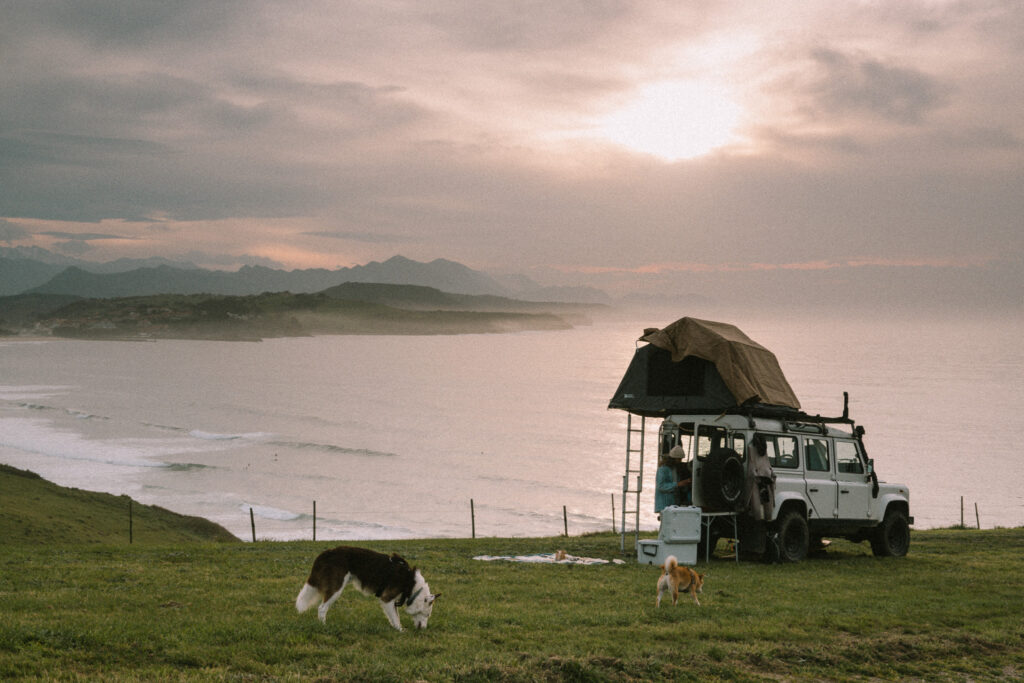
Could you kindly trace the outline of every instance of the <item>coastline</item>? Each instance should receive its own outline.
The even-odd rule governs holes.
[[[50,337],[11,337],[0,357],[0,446],[16,447],[14,466],[33,470],[60,484],[120,494],[218,522],[240,537],[249,534],[249,506],[255,507],[261,536],[309,538],[313,500],[317,501],[318,533],[366,538],[452,537],[470,535],[470,498],[475,500],[478,532],[489,535],[542,535],[562,530],[562,506],[567,505],[571,530],[610,528],[610,495],[620,513],[626,414],[606,408],[635,348],[636,323],[599,321],[592,326],[561,332],[426,337],[330,335],[235,345],[204,341],[176,341],[159,344],[53,344]],[[829,415],[843,391],[850,390],[852,414],[867,429],[867,447],[882,480],[908,484],[918,529],[957,525],[962,495],[969,527],[975,525],[974,504],[978,503],[982,528],[1023,524],[1022,472],[1002,473],[1013,446],[998,434],[1013,419],[1020,353],[1016,336],[950,323],[940,327],[870,326],[854,320],[826,336],[789,338],[785,326],[759,326],[754,338],[780,350],[779,360],[804,403]],[[952,363],[942,349],[956,347],[987,332],[983,353]],[[955,479],[947,476],[962,465],[963,456],[947,447],[967,424],[972,466]],[[654,468],[645,468],[642,528],[657,527],[648,497]],[[415,505],[389,504],[397,495]]]

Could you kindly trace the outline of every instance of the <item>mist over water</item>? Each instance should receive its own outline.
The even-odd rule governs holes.
[[[612,528],[612,495],[619,513],[624,462],[626,413],[607,410],[607,403],[627,368],[642,328],[670,324],[679,313],[626,320],[604,320],[568,331],[448,336],[330,336],[237,343],[206,341],[106,342],[52,340],[0,342],[0,462],[34,471],[59,484],[129,495],[139,501],[214,520],[242,538],[250,538],[249,509],[254,513],[258,538],[311,538],[315,499],[317,539],[465,537],[471,534],[470,499],[474,500],[477,536],[558,535],[565,505],[571,534]],[[867,429],[866,445],[882,480],[909,484],[917,529],[960,523],[960,496],[964,497],[971,526],[977,502],[982,527],[1024,525],[1024,469],[1018,465],[1011,437],[1024,422],[1018,409],[1024,398],[1024,351],[1018,341],[1024,328],[1020,319],[953,320],[803,319],[796,315],[728,319],[774,352],[807,413],[840,414],[843,390],[851,393],[851,415]],[[648,452],[642,503],[642,526],[653,529],[654,455]]]

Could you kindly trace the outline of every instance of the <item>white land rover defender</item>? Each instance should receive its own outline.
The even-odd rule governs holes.
[[[862,444],[863,429],[848,421],[849,432],[825,421],[799,421],[727,414],[723,415],[679,415],[666,417],[660,428],[659,456],[680,445],[685,453],[684,463],[692,473],[692,503],[704,512],[737,512],[739,550],[743,555],[794,562],[804,559],[812,549],[820,548],[824,537],[843,537],[855,542],[869,540],[875,556],[904,556],[908,551],[910,536],[909,491],[907,486],[879,482]],[[719,537],[733,537],[732,520],[719,516],[708,527],[707,537],[700,541],[714,546]]]
[[[638,549],[646,419],[661,418],[657,452],[662,457],[679,445],[692,480],[691,503],[701,512],[701,555],[719,539],[737,537],[740,554],[796,562],[822,546],[824,537],[843,537],[857,542],[868,540],[875,555],[902,556],[908,552],[911,523],[908,486],[879,483],[863,443],[864,430],[850,419],[846,394],[841,418],[804,413],[773,353],[730,324],[685,317],[663,328],[646,328],[609,407],[627,411],[626,470],[623,479],[622,531],[624,552],[627,515],[634,516]]]

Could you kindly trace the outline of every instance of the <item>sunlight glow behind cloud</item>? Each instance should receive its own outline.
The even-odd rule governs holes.
[[[632,101],[602,119],[594,131],[597,136],[635,151],[655,156],[668,161],[674,161],[699,157],[736,141],[736,132],[741,116],[741,108],[724,88],[700,81],[666,81],[643,86]]]

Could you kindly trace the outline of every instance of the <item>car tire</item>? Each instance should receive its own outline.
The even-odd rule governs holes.
[[[779,559],[783,562],[799,562],[807,558],[809,546],[809,527],[806,519],[798,510],[790,510],[781,516],[778,522],[778,532],[777,536]]]
[[[886,513],[881,524],[876,529],[870,540],[873,555],[881,557],[902,557],[907,554],[910,542],[910,529],[907,516],[903,511],[896,509],[889,509]]]
[[[731,449],[718,449],[711,452],[701,470],[701,490],[705,505],[711,509],[724,510],[735,510],[740,509],[745,488],[745,467],[738,453]]]

